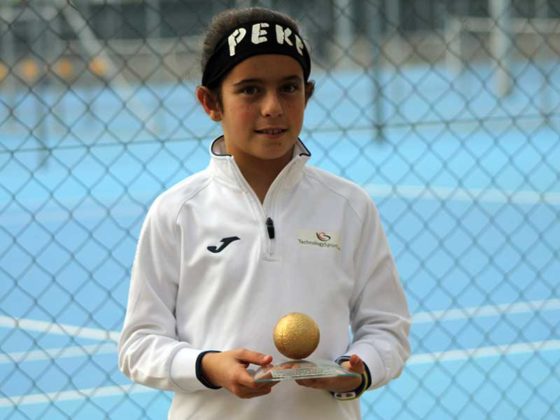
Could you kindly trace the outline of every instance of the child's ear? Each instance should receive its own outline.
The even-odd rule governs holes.
[[[313,80],[309,80],[305,85],[305,101],[306,105],[307,103],[313,94],[315,89],[315,83]]]
[[[206,87],[202,86],[198,86],[196,90],[196,96],[198,100],[206,112],[212,120],[217,122],[221,121],[222,117],[222,113],[219,101],[216,94],[215,94],[210,90]]]

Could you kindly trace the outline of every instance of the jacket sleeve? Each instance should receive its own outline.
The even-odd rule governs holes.
[[[132,271],[127,310],[119,342],[119,368],[127,376],[135,382],[151,387],[178,392],[187,392],[205,388],[196,377],[196,360],[201,351],[193,348],[186,342],[179,341],[176,330],[175,309],[180,269],[180,251],[179,234],[172,206],[164,205],[159,198],[152,206],[146,218],[140,234]]]
[[[357,354],[364,360],[370,370],[372,383],[370,388],[377,388],[399,376],[410,353],[408,338],[410,326],[410,317],[403,289],[376,208],[368,198],[367,212],[362,220],[361,233],[355,256],[356,281],[351,304],[351,324],[353,335],[353,341],[346,354]]]

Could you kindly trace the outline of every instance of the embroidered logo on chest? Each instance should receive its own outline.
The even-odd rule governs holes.
[[[225,249],[229,244],[235,241],[240,240],[240,238],[236,236],[232,236],[234,237],[227,237],[222,239],[219,246],[212,245],[207,247],[207,250],[213,253],[219,253]]]
[[[337,232],[326,231],[322,231],[300,230],[298,233],[298,241],[300,245],[307,246],[314,246],[324,248],[333,248],[338,250],[342,249],[340,247],[339,236]]]

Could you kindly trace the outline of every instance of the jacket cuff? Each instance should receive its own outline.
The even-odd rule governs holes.
[[[187,347],[183,347],[175,354],[170,363],[169,372],[171,380],[180,392],[192,392],[207,389],[200,381],[197,377],[196,372],[196,362],[199,356],[202,351],[193,349]]]
[[[336,399],[341,400],[351,400],[359,398],[371,385],[371,374],[367,364],[363,361],[364,365],[365,371],[361,374],[362,380],[359,386],[355,389],[351,391],[345,392],[333,392],[331,393]],[[350,356],[342,356],[337,358],[335,362],[339,365],[346,361],[350,361]]]
[[[359,345],[350,349],[347,354],[358,354],[369,369],[370,375],[370,389],[374,389],[386,384],[390,376],[386,364],[378,350],[370,345]]]
[[[195,371],[197,379],[206,387],[210,389],[220,389],[221,387],[213,384],[207,379],[203,372],[202,367],[202,360],[205,355],[209,353],[219,353],[219,351],[213,350],[207,350],[209,351],[204,351],[199,354],[196,360],[195,367]]]

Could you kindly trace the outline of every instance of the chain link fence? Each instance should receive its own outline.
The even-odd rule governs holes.
[[[125,309],[131,263],[139,230],[149,204],[161,191],[206,166],[208,142],[221,133],[197,104],[193,93],[200,76],[198,57],[202,34],[212,15],[226,8],[256,5],[277,8],[298,18],[312,53],[316,92],[308,106],[302,138],[313,154],[312,163],[360,183],[369,191],[379,207],[413,314],[411,337],[413,355],[399,380],[362,398],[363,418],[404,419],[560,419],[560,97],[560,3],[556,0],[344,0],[316,1],[86,0],[3,0],[0,4],[0,417],[8,419],[165,418],[170,395],[133,385],[117,371],[116,344]]]

